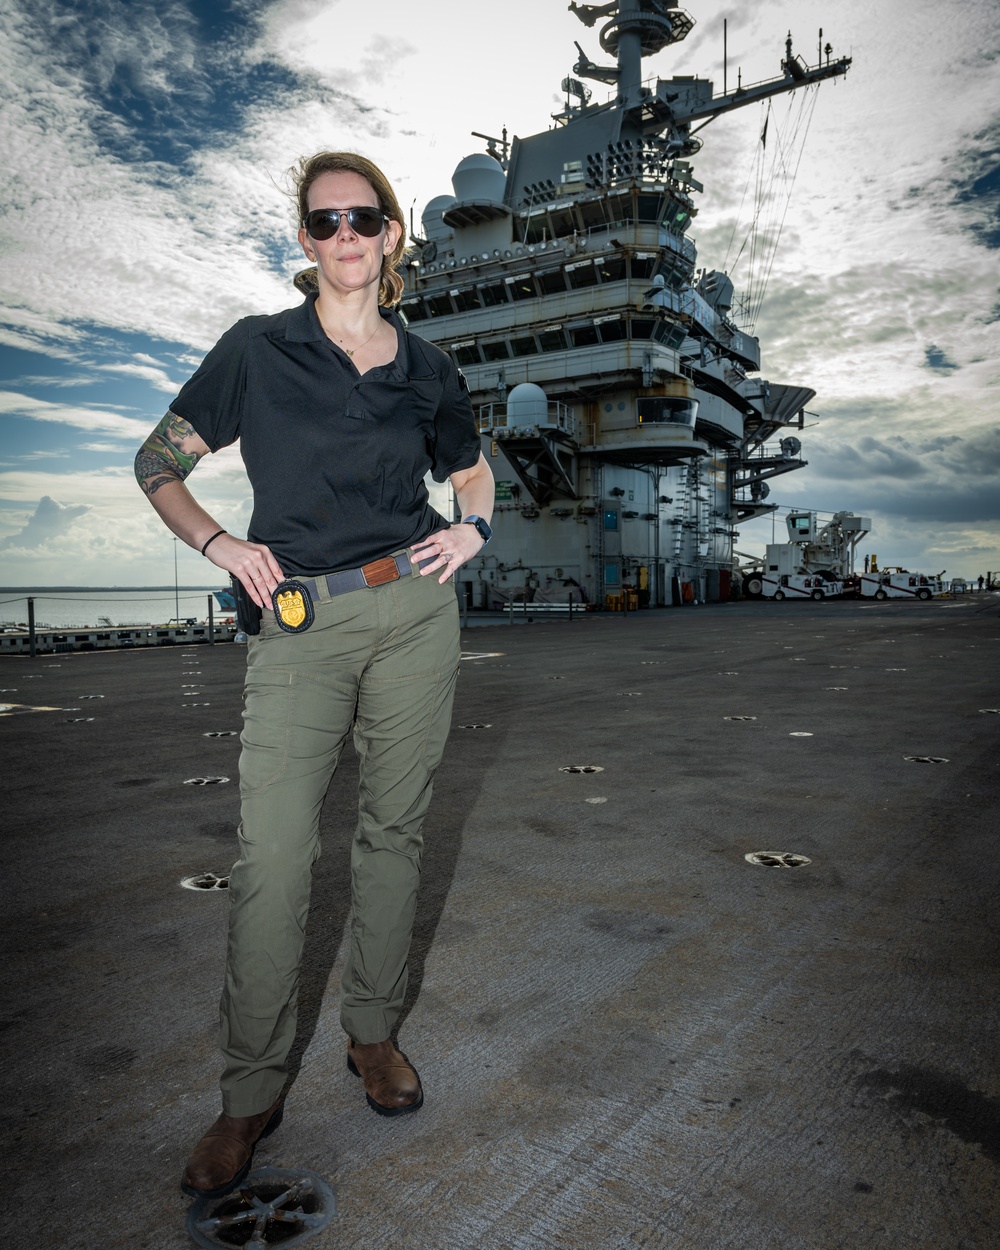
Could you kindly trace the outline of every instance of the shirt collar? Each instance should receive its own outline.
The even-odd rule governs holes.
[[[324,341],[327,337],[321,325],[315,308],[317,293],[313,292],[307,295],[303,303],[290,310],[286,326],[286,338],[293,342],[305,342]],[[431,376],[421,354],[411,352],[408,334],[395,310],[380,307],[380,314],[397,332],[399,344],[396,360],[387,368],[399,372],[406,378]]]

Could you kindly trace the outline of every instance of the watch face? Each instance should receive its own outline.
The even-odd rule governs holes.
[[[491,528],[485,520],[478,516],[470,516],[465,522],[473,524],[485,543],[489,541],[492,536],[492,532]]]

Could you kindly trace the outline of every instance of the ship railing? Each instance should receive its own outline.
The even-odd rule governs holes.
[[[533,426],[551,429],[555,428],[572,437],[576,437],[576,426],[574,409],[561,401],[551,399],[545,406],[545,410],[539,405],[538,412],[517,412],[517,419],[511,419],[506,402],[496,402],[480,406],[478,414],[478,429],[481,434],[488,434],[495,429],[512,428],[519,426]]]

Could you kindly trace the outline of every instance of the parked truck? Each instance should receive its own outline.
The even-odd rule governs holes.
[[[949,593],[943,582],[943,574],[921,574],[897,567],[877,568],[874,556],[869,570],[861,575],[859,592],[861,596],[884,600],[892,598],[912,598],[926,600]]]

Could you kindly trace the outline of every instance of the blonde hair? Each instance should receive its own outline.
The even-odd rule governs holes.
[[[408,250],[406,243],[406,223],[394,192],[387,178],[372,161],[356,153],[323,151],[308,158],[303,158],[289,172],[294,185],[299,225],[303,223],[309,210],[308,201],[309,190],[317,178],[326,173],[347,172],[356,173],[368,182],[377,198],[379,208],[386,217],[398,223],[400,227],[400,236],[394,248],[383,257],[380,277],[378,301],[381,306],[392,307],[401,301],[405,282],[399,271]]]

